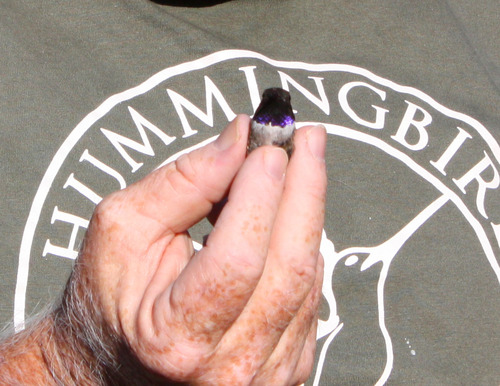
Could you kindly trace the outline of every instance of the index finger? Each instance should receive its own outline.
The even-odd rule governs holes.
[[[324,153],[326,138],[326,130],[320,127],[304,127],[295,133],[295,150],[288,165],[284,189],[273,225],[266,263],[258,284],[241,314],[219,342],[212,361],[221,361],[225,358],[247,358],[239,362],[240,366],[250,367],[249,373],[255,373],[271,355],[282,338],[284,333],[294,318],[299,317],[294,326],[309,330],[310,317],[316,313],[310,307],[317,307],[318,302],[304,301],[315,298],[311,294],[315,281],[322,271],[319,252],[324,216],[324,210],[327,180]],[[301,307],[309,308],[300,314]],[[252,339],[242,341],[241,336]],[[243,370],[235,365],[235,371]]]
[[[260,342],[262,350],[270,352],[278,342],[287,326],[297,314],[312,288],[316,278],[318,267],[319,250],[324,220],[327,181],[324,155],[326,140],[326,132],[324,127],[305,127],[297,131],[295,138],[295,149],[288,167],[284,190],[274,225],[265,268],[258,285],[239,321],[247,325],[247,329],[251,330],[262,324],[270,326],[266,330],[266,337]]]
[[[215,344],[217,340],[240,314],[258,282],[265,265],[273,225],[281,197],[285,178],[285,170],[287,163],[286,153],[280,148],[267,146],[256,150],[251,153],[239,172],[232,185],[228,200],[209,237],[206,246],[191,259],[189,263],[169,290],[162,297],[169,305],[173,314],[182,315],[181,319],[194,321],[189,326],[189,332],[208,337]],[[184,307],[191,303],[196,304],[196,309]]]

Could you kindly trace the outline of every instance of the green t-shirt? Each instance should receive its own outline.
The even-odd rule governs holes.
[[[328,128],[328,194],[325,227],[321,250],[325,260],[324,298],[319,321],[316,366],[308,384],[500,384],[500,149],[499,145],[500,65],[500,4],[496,1],[361,1],[228,1],[209,7],[187,7],[145,0],[73,1],[39,1],[7,0],[0,7],[0,138],[0,193],[1,265],[1,320],[22,329],[25,319],[60,297],[95,205],[106,195],[137,180],[184,151],[210,140],[238,113],[252,114],[264,89],[275,85],[290,90],[298,124],[318,121]],[[191,232],[198,243],[210,227],[203,222]]]

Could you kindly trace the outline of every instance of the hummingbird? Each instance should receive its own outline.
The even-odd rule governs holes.
[[[295,118],[291,104],[291,98],[289,92],[281,88],[268,88],[263,93],[261,101],[251,120],[250,132],[247,145],[247,154],[259,146],[268,145],[272,145],[281,147],[287,152],[289,159],[294,149]]]

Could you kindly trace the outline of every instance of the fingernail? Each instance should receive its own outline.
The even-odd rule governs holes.
[[[264,157],[265,171],[274,179],[279,181],[283,179],[288,161],[288,157],[283,149],[275,147],[271,147],[266,150]]]
[[[219,136],[214,143],[215,146],[218,150],[223,151],[229,148],[233,145],[238,141],[240,137],[238,125],[238,118],[236,120],[230,123],[222,132]]]
[[[326,130],[323,125],[319,125],[309,129],[306,135],[309,150],[314,157],[319,160],[324,161],[325,157],[325,152],[326,140],[325,142]]]

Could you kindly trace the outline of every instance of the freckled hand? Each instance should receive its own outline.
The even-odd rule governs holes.
[[[264,91],[261,102],[256,111],[251,121],[251,128],[247,148],[248,153],[260,146],[267,145],[272,145],[282,147],[290,157],[293,151],[294,145],[293,141],[295,130],[295,118],[291,104],[291,100],[289,92],[280,88],[269,88]]]

